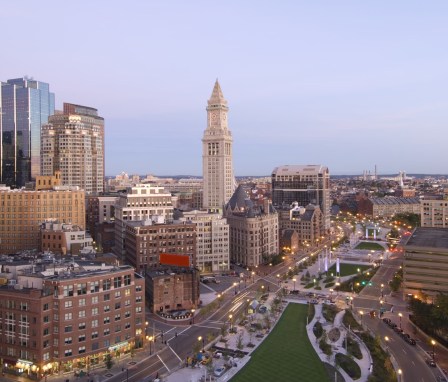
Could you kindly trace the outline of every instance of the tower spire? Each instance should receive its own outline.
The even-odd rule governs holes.
[[[227,102],[224,97],[219,83],[218,79],[216,79],[212,93],[210,98],[208,102],[209,105],[218,104],[222,104],[227,105]]]

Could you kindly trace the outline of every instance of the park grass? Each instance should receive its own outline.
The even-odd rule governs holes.
[[[285,382],[289,381],[314,382],[318,381],[321,382],[329,381],[329,377],[323,364],[320,360],[309,340],[305,326],[308,307],[306,304],[289,304],[275,328],[257,349],[253,353],[250,361],[230,381],[235,382],[272,381],[280,381]]]
[[[377,243],[371,242],[361,242],[354,248],[357,250],[375,250],[383,251],[385,250],[384,247]]]
[[[361,272],[362,272],[370,268],[372,268],[372,266],[367,266],[358,264],[340,263],[340,276],[342,277],[351,275],[359,273],[357,271],[358,267],[359,268]],[[328,271],[327,273],[331,275],[331,274],[336,275],[336,265],[333,265]]]

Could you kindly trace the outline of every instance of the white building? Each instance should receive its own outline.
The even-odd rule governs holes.
[[[421,213],[421,227],[448,228],[448,196],[445,196],[445,199],[424,199],[420,201]]]
[[[229,270],[230,251],[229,250],[229,226],[226,219],[219,214],[215,213],[210,213],[203,211],[193,210],[195,211],[183,212],[183,218],[196,224],[196,245],[197,249],[196,254],[196,265],[202,273],[220,272]]]
[[[235,182],[233,170],[232,149],[232,136],[228,126],[227,118],[228,110],[227,101],[225,100],[218,81],[216,81],[214,87],[211,97],[208,101],[207,114],[207,126],[202,140],[203,144],[203,205],[204,209],[215,211],[222,211],[225,205],[232,196],[235,189]]]
[[[125,248],[124,244],[125,232],[125,222],[130,221],[138,221],[151,219],[154,216],[162,216],[167,222],[171,222],[173,218],[173,207],[171,194],[162,187],[155,186],[150,184],[140,184],[135,186],[127,188],[126,192],[121,194],[115,207],[115,244],[114,253],[120,256],[125,256]]]

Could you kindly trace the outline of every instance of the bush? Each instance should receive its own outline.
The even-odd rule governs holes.
[[[334,322],[334,319],[336,315],[340,310],[334,305],[323,304],[322,309],[322,314],[325,319],[329,322]]]
[[[358,359],[362,359],[363,358],[362,353],[360,348],[359,343],[349,336],[346,338],[347,344],[347,349],[348,353]]]
[[[337,353],[335,357],[336,359],[336,364],[340,366],[351,378],[355,380],[360,378],[361,376],[361,370],[358,364],[352,359],[344,354],[340,353]]]
[[[346,327],[352,329],[350,330],[362,331],[362,328],[360,324],[358,324],[358,323],[353,316],[352,312],[348,309],[346,309],[345,312],[343,319],[343,323]]]
[[[331,345],[329,345],[326,341],[325,336],[322,336],[319,342],[319,346],[323,353],[329,356],[332,354],[332,349]]]
[[[313,319],[315,315],[315,308],[314,304],[308,304],[308,310],[307,314],[308,318],[308,322],[311,322],[312,318]]]
[[[334,282],[330,282],[330,283],[325,284],[325,288],[331,288],[336,284]]]
[[[323,332],[323,328],[321,323],[320,322],[316,322],[313,328],[313,332],[316,337],[316,338],[320,338],[322,336]]]

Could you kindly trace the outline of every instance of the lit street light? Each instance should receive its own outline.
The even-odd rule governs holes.
[[[364,312],[362,310],[360,311],[359,312],[361,319],[361,328],[363,325],[363,316]]]
[[[203,341],[202,342],[202,351],[204,354],[205,342],[205,338],[201,336],[199,336],[198,339],[199,342]]]
[[[431,340],[432,348],[432,358],[435,363],[435,344],[436,344],[435,340]]]
[[[195,309],[191,309],[192,316],[192,320],[191,321],[193,325],[194,323],[194,317]]]
[[[400,369],[398,369],[398,382],[402,382],[401,381],[402,370]]]
[[[386,347],[385,345],[386,349],[386,352],[388,352],[388,345],[389,337],[388,336],[384,336],[386,337],[384,338],[386,343]]]
[[[232,317],[233,317],[231,313],[229,316],[230,330],[231,333],[232,331]]]
[[[399,318],[400,330],[402,327],[402,313],[400,313],[402,312],[398,313]]]
[[[293,278],[293,289],[295,292],[295,288],[296,278]]]

